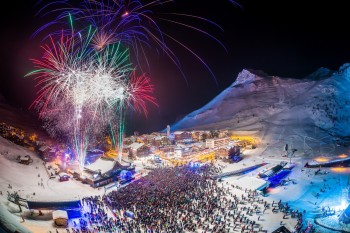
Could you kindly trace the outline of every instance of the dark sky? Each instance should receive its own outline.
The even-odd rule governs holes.
[[[129,115],[127,119],[127,132],[137,131],[148,132],[160,130],[173,123],[178,118],[204,105],[232,83],[243,68],[261,69],[272,75],[300,78],[312,72],[321,66],[335,69],[350,60],[350,40],[348,10],[346,1],[340,0],[327,1],[323,2],[319,1],[261,0],[239,0],[242,8],[236,7],[227,0],[176,0],[174,4],[155,9],[156,13],[174,12],[191,14],[205,17],[219,24],[224,29],[223,33],[209,24],[187,21],[180,17],[176,19],[188,22],[208,31],[224,43],[228,52],[223,49],[216,43],[205,36],[186,29],[158,21],[163,31],[172,35],[190,47],[203,58],[213,71],[217,79],[217,84],[203,65],[191,55],[173,43],[168,43],[177,54],[183,65],[183,70],[186,75],[186,81],[172,63],[162,54],[157,55],[153,53],[149,55],[151,64],[150,73],[156,88],[155,95],[158,99],[159,107],[150,106],[148,119],[135,113]],[[2,26],[1,47],[1,66],[0,91],[11,104],[17,107],[28,108],[35,94],[34,82],[30,79],[22,77],[31,69],[30,58],[39,56],[41,51],[39,47],[39,38],[31,38],[32,33],[48,19],[34,16],[38,9],[34,7],[36,1],[8,1],[9,6],[2,10],[1,17]]]

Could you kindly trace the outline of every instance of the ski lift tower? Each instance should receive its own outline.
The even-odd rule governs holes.
[[[291,165],[291,160],[294,154],[297,150],[298,149],[294,149],[288,150],[289,148],[288,149],[288,144],[285,144],[284,149],[286,157],[290,159],[290,163]]]
[[[294,158],[294,153],[298,150],[296,149],[291,149],[290,153],[289,151],[287,155],[287,156],[290,160],[290,164],[291,164],[291,160],[293,156]]]

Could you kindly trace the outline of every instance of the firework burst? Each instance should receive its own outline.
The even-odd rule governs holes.
[[[47,3],[38,13],[54,14],[55,20],[48,23],[37,30],[36,34],[54,25],[65,25],[67,17],[83,24],[84,25],[88,24],[100,29],[100,32],[96,34],[93,42],[97,50],[109,44],[118,41],[127,46],[133,54],[134,62],[141,66],[145,63],[149,65],[147,54],[150,48],[162,51],[176,66],[185,78],[185,74],[181,70],[182,65],[175,52],[168,46],[168,42],[175,44],[186,51],[206,67],[209,72],[216,81],[215,75],[203,59],[189,46],[172,35],[163,31],[157,22],[161,22],[172,27],[174,25],[194,31],[204,35],[212,39],[226,50],[225,46],[216,38],[204,29],[202,27],[209,24],[220,30],[223,30],[219,25],[205,18],[189,14],[173,13],[163,13],[157,14],[153,11],[159,6],[164,6],[175,2],[172,0],[154,0],[146,2],[138,0],[83,0],[77,5],[64,0]],[[190,25],[186,22],[194,22]]]
[[[31,72],[27,76],[34,76],[39,88],[37,99],[33,102],[33,106],[39,110],[40,118],[46,122],[46,128],[52,136],[65,135],[74,147],[75,153],[79,159],[79,163],[82,169],[85,162],[85,153],[90,143],[103,134],[112,123],[119,122],[119,134],[122,134],[124,107],[131,106],[134,110],[142,111],[147,115],[146,102],[155,103],[155,99],[151,95],[153,88],[148,77],[142,76],[135,78],[136,74],[129,60],[128,48],[122,48],[121,42],[107,45],[102,49],[96,50],[92,41],[96,33],[90,27],[86,33],[80,32],[76,34],[67,35],[63,33],[57,42],[50,36],[50,43],[42,46],[44,53],[41,59],[32,60],[37,69]]]

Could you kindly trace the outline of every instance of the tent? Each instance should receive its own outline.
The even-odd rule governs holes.
[[[285,227],[286,226],[282,226],[272,232],[273,233],[290,233],[292,232]]]
[[[55,212],[54,210],[52,214],[53,218],[53,219],[56,225],[59,226],[67,227],[68,225],[68,215],[67,211],[61,210],[56,210]]]

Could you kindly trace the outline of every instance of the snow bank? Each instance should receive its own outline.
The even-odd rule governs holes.
[[[22,226],[20,223],[20,218],[15,216],[8,211],[6,207],[3,203],[0,203],[0,225],[4,226],[5,229],[10,232],[14,232],[17,231],[21,233],[28,233],[32,231],[30,231]]]

